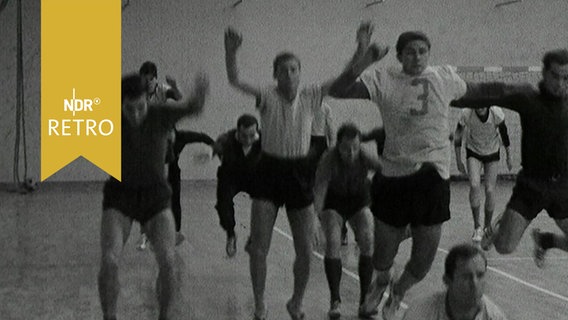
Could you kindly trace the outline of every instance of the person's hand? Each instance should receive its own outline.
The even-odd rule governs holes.
[[[372,43],[366,50],[363,55],[358,57],[353,63],[352,68],[352,72],[357,75],[363,72],[369,66],[385,57],[389,51],[389,46],[382,46],[376,43]]]
[[[359,46],[365,48],[369,46],[374,27],[372,23],[370,21],[366,21],[361,23],[357,31],[356,36],[356,40]]]
[[[225,50],[228,52],[236,52],[242,43],[242,36],[234,29],[229,27],[225,32],[224,42],[225,44]]]
[[[177,88],[177,83],[175,79],[168,75],[166,75],[166,83],[172,88]]]
[[[461,172],[463,174],[467,174],[467,172],[463,162],[459,160],[457,162],[457,167],[460,173]]]
[[[192,101],[195,105],[195,110],[197,113],[201,112],[205,103],[205,100],[209,92],[209,82],[208,78],[204,72],[198,72],[195,78],[194,83],[193,93],[192,97],[193,97]]]

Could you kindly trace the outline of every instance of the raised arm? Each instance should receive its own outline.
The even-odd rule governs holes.
[[[370,99],[370,95],[365,85],[357,79],[363,71],[373,63],[382,59],[389,51],[389,47],[382,47],[376,44],[370,44],[373,28],[372,24],[368,22],[364,22],[359,27],[357,31],[357,48],[354,55],[341,74],[337,78],[326,83],[323,87],[326,93],[337,98],[347,98]]]
[[[166,82],[170,87],[166,93],[166,98],[169,98],[178,101],[180,100],[184,97],[178,88],[177,83],[175,79],[167,75],[166,76]]]
[[[162,105],[158,105],[157,107],[166,111],[168,115],[168,121],[174,123],[182,117],[193,116],[199,115],[203,110],[209,91],[209,82],[207,77],[204,73],[200,72],[195,76],[194,85],[191,96],[182,101],[174,103],[166,103]]]
[[[227,74],[229,82],[232,86],[247,94],[251,95],[257,98],[261,97],[260,96],[260,89],[257,87],[247,83],[240,80],[239,75],[236,59],[236,54],[239,48],[242,43],[242,36],[235,30],[229,27],[225,32],[224,42],[225,44],[225,58]]]

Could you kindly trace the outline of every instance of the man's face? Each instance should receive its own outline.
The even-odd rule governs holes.
[[[156,77],[152,74],[144,74],[146,75],[142,75],[143,85],[145,86],[147,94],[153,94],[155,91],[158,84],[157,81],[157,77]]]
[[[257,125],[252,125],[248,127],[242,127],[244,126],[239,127],[237,131],[237,137],[238,141],[242,144],[243,147],[250,147],[257,139],[258,141],[258,134]]]
[[[568,98],[568,64],[561,65],[557,63],[553,62],[547,70],[543,70],[543,82],[545,87],[549,93],[556,97]]]
[[[279,87],[288,91],[289,92],[296,92],[299,85],[300,79],[300,67],[299,63],[296,59],[290,58],[292,59],[285,60],[278,65],[275,73],[275,77],[277,81]]]
[[[122,111],[123,115],[131,126],[136,127],[140,126],[146,117],[147,116],[148,108],[145,95],[143,95],[138,98],[133,99],[125,98],[122,105]]]
[[[348,138],[343,137],[338,146],[338,150],[341,158],[344,162],[348,163],[352,163],[356,161],[360,153],[360,137]]]
[[[468,260],[462,259],[457,261],[456,267],[452,279],[445,278],[446,285],[448,286],[448,294],[453,297],[453,299],[458,300],[464,303],[472,303],[479,304],[482,296],[485,290],[485,284],[486,266],[485,261],[479,254]]]
[[[403,72],[409,75],[415,76],[416,75],[420,75],[428,65],[430,51],[426,42],[422,40],[416,40],[408,42],[402,50],[397,56],[398,60],[402,63]]]

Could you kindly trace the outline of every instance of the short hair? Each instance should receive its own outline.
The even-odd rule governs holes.
[[[296,55],[290,52],[282,52],[277,55],[273,61],[273,73],[274,77],[278,68],[284,62],[292,59],[297,61],[299,69],[301,69],[301,65],[300,60]]]
[[[396,50],[397,54],[400,54],[409,42],[417,40],[420,40],[426,42],[426,45],[427,44],[429,51],[431,47],[431,43],[429,39],[426,35],[426,34],[420,31],[409,31],[402,33],[399,37],[396,44]]]
[[[344,138],[348,139],[361,138],[361,132],[357,126],[355,124],[351,123],[346,123],[342,125],[341,126],[337,132],[337,141],[338,145]]]
[[[557,63],[560,65],[564,65],[568,64],[568,50],[566,49],[555,49],[557,50],[553,50],[546,52],[542,60],[543,64],[545,70],[549,70],[551,66],[552,63]]]
[[[482,257],[485,263],[486,268],[487,266],[487,259],[485,255],[482,250],[478,247],[468,243],[464,243],[455,246],[451,248],[446,258],[445,263],[445,271],[444,273],[447,278],[453,279],[454,274],[458,260],[468,260],[473,258],[478,255]]]
[[[255,116],[254,116],[250,114],[244,114],[240,116],[237,121],[237,129],[241,127],[248,128],[254,125],[256,125],[258,130],[258,121]]]
[[[158,75],[157,68],[156,64],[150,61],[145,61],[141,66],[139,70],[139,75],[143,76],[149,74],[153,75],[152,76],[157,78]]]
[[[121,86],[121,100],[123,103],[125,99],[136,99],[140,97],[145,93],[145,89],[143,85],[142,77],[140,75],[132,73],[127,75],[123,76]]]

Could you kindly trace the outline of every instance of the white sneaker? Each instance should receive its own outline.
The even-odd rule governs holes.
[[[533,229],[531,234],[533,239],[534,245],[533,258],[536,265],[540,268],[544,268],[545,264],[545,259],[546,249],[543,248],[541,244],[540,229],[536,228],[534,229]]]
[[[148,245],[148,239],[145,233],[142,233],[138,243],[137,248],[138,250],[142,251],[146,249]]]
[[[375,278],[370,285],[367,293],[364,300],[359,309],[359,313],[364,314],[373,314],[378,307],[381,301],[388,284],[386,285],[381,285],[377,283],[377,278]]]
[[[389,295],[382,310],[382,315],[384,320],[389,320],[400,319],[399,313],[402,309],[401,310],[402,298],[404,297],[400,297],[394,294],[393,287],[393,283],[392,278],[389,287]]]
[[[475,243],[480,243],[483,238],[484,234],[484,230],[480,227],[479,227],[475,229],[473,234],[472,237],[472,241]]]

